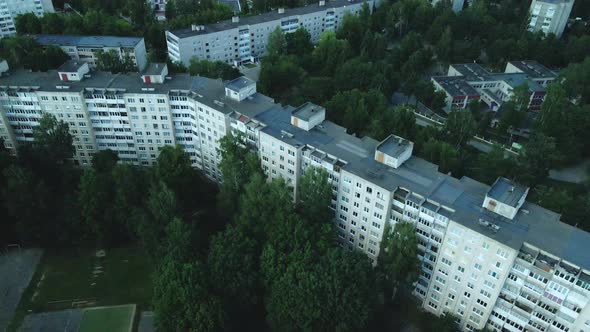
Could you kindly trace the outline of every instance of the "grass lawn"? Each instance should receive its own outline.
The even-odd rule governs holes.
[[[11,330],[16,330],[25,315],[30,312],[42,312],[72,308],[72,300],[84,300],[89,301],[91,306],[103,306],[136,303],[140,309],[148,308],[150,304],[152,287],[151,280],[152,267],[146,255],[139,246],[107,249],[105,257],[97,258],[95,250],[64,251],[56,252],[46,251],[29,286],[23,295],[11,326]],[[94,274],[99,265],[102,272]],[[34,293],[38,294],[32,299]]]
[[[243,65],[248,68],[254,68],[258,66],[255,64],[248,63]]]
[[[94,308],[87,309],[84,313],[81,323],[79,332],[100,332],[104,331],[117,332],[127,332],[132,330],[135,312],[135,305],[121,305],[123,306],[118,306]]]

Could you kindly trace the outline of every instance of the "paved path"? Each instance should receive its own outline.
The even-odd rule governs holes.
[[[27,315],[18,331],[21,332],[78,332],[83,315],[83,309],[71,309],[67,310],[47,312]]]
[[[590,159],[573,166],[557,170],[551,170],[549,177],[552,179],[566,182],[577,183],[581,183],[589,180]]]
[[[42,250],[38,249],[29,249],[23,250],[15,249],[7,253],[0,256],[0,331],[5,331],[11,320],[25,290],[28,286],[35,272],[40,259],[42,255]]]
[[[252,80],[256,82],[258,81],[260,75],[261,65],[259,62],[256,66],[257,67],[249,68],[245,66],[240,66],[239,69],[243,75]]]
[[[141,313],[141,315],[139,323],[138,332],[154,332],[156,331],[154,323],[154,319],[153,312],[149,311],[145,311]]]

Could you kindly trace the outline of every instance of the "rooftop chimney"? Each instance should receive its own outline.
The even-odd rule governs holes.
[[[282,8],[278,8],[278,14],[284,14],[285,10],[285,9],[281,7]]]
[[[233,16],[232,19],[232,23],[239,23],[239,16]]]
[[[319,5],[320,7],[325,6],[325,0],[320,0],[319,3]]]

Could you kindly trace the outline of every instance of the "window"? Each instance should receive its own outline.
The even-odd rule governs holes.
[[[444,257],[441,260],[442,263],[448,266],[451,266],[452,264],[450,260]]]
[[[490,246],[487,242],[483,242],[482,244],[482,248],[484,248],[486,250],[490,248]]]
[[[478,263],[477,262],[474,266],[475,269],[479,271],[481,271],[482,267],[482,265]]]

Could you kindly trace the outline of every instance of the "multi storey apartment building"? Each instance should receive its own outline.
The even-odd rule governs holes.
[[[446,96],[446,102],[445,111],[449,112],[454,108],[464,109],[473,101],[481,101],[488,105],[492,111],[497,111],[505,101],[509,101],[513,94],[513,90],[523,84],[527,83],[530,94],[530,98],[528,106],[529,110],[535,111],[539,110],[544,100],[547,85],[557,78],[557,74],[535,61],[512,61],[507,63],[504,73],[492,73],[478,64],[474,63],[450,65],[446,76],[435,76],[430,79],[436,90],[444,92]]]
[[[190,28],[172,31],[166,31],[167,46],[170,59],[188,65],[192,56],[202,60],[221,61],[236,65],[246,62],[253,62],[265,55],[269,34],[279,26],[285,33],[295,32],[299,28],[304,28],[310,33],[312,42],[317,44],[323,31],[330,30],[336,30],[342,22],[345,13],[357,14],[365,3],[371,11],[375,0],[338,0],[330,1],[320,0],[318,4],[289,9],[280,8],[276,11],[253,16],[240,17],[236,16],[230,20],[208,25],[194,25]]]
[[[97,56],[97,52],[101,51],[104,52],[114,51],[122,59],[128,55],[140,71],[146,67],[147,63],[147,55],[144,38],[136,37],[96,36],[79,36],[57,35],[37,35],[33,36],[34,40],[43,46],[56,46],[61,48],[72,60],[79,61],[83,61],[89,63],[92,67],[96,67]]]
[[[227,82],[182,74],[169,76],[165,64],[153,64],[142,74],[113,74],[88,71],[88,64],[69,62],[57,71],[41,72],[15,71],[0,76],[0,136],[12,147],[32,139],[32,130],[41,114],[49,113],[69,123],[76,150],[75,160],[82,165],[90,164],[90,155],[98,150],[111,149],[118,153],[122,161],[142,165],[153,164],[162,145],[180,144],[187,151],[194,165],[212,180],[220,182],[218,140],[230,132],[241,133],[249,146],[257,152],[263,169],[270,179],[281,177],[292,187],[295,200],[300,177],[312,166],[327,170],[333,193],[330,207],[334,212],[339,242],[344,249],[363,251],[375,264],[385,230],[401,222],[414,224],[418,238],[418,257],[421,263],[421,274],[413,292],[422,302],[423,308],[435,314],[452,313],[464,331],[487,327],[496,331],[590,331],[590,252],[584,250],[590,242],[590,234],[560,222],[560,215],[525,201],[529,189],[501,177],[491,187],[466,177],[458,179],[439,172],[437,166],[412,155],[413,143],[394,134],[379,142],[369,137],[360,138],[347,133],[346,129],[325,119],[325,108],[308,102],[298,107],[284,106],[256,92],[256,83],[243,77]]]
[[[551,33],[555,34],[558,38],[562,35],[567,23],[574,4],[574,0],[533,0],[530,7],[530,18],[528,26],[528,30],[533,32],[540,31],[547,35]]]
[[[32,13],[39,17],[43,16],[45,12],[54,12],[54,8],[51,0],[0,0],[0,38],[5,37],[12,36],[16,34],[15,18],[21,14]]]

